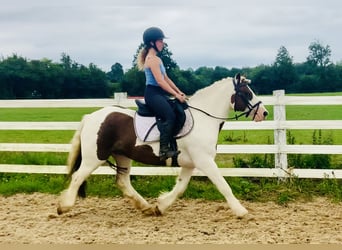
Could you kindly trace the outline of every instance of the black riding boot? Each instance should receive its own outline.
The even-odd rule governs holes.
[[[162,161],[166,160],[167,158],[171,158],[176,156],[181,152],[171,148],[171,142],[173,135],[173,127],[167,122],[163,122],[159,120],[158,119],[157,124],[158,128],[160,132],[160,151],[159,156]]]

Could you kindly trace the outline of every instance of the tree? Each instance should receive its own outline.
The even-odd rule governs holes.
[[[198,76],[194,74],[193,70],[189,69],[188,70],[184,70],[176,69],[174,72],[175,78],[174,76],[174,80],[179,88],[185,93],[189,95],[191,95],[197,91],[198,89],[208,85],[204,85],[205,81]]]
[[[67,53],[62,53],[61,55],[61,59],[60,59],[62,67],[65,69],[71,69],[73,63],[69,55],[65,54]]]
[[[177,63],[173,60],[172,56],[173,54],[168,48],[167,42],[166,44],[165,42],[163,50],[159,53],[159,55],[161,59],[162,60],[168,74],[172,73],[172,71],[178,68],[178,67]]]
[[[145,77],[144,72],[140,71],[137,67],[133,67],[127,71],[124,76],[122,84],[122,91],[127,92],[128,95],[133,96],[142,96],[144,95],[145,85]]]
[[[1,96],[5,98],[4,94],[9,96],[7,98],[24,98],[32,92],[32,85],[30,81],[27,81],[30,75],[29,70],[28,60],[20,56],[13,54],[13,55],[2,61],[0,68],[2,87],[6,88],[1,91],[2,92]]]
[[[108,72],[107,75],[109,79],[112,83],[121,83],[123,79],[124,73],[123,66],[118,62],[111,66],[111,71]]]
[[[250,72],[254,91],[257,94],[272,94],[273,89],[274,90],[279,89],[277,85],[275,83],[273,79],[274,79],[274,71],[272,67],[267,65],[261,65],[256,67]]]
[[[278,51],[275,61],[273,65],[274,75],[273,74],[274,79],[273,80],[275,85],[279,89],[284,89],[288,91],[286,92],[291,92],[291,87],[295,82],[297,78],[293,62],[293,58],[290,55],[287,49],[283,46],[281,46]]]
[[[207,67],[203,66],[201,67],[200,67],[193,72],[203,87],[206,86],[210,85],[213,81],[214,75],[214,69],[210,67]],[[188,71],[190,71],[189,69]]]
[[[61,67],[50,60],[46,59],[40,60],[32,60],[28,62],[30,72],[29,76],[25,81],[30,82],[32,87],[30,96],[26,96],[26,98],[58,98],[60,88],[62,83],[60,75],[61,75]]]
[[[331,50],[329,45],[323,46],[320,42],[316,40],[317,41],[312,42],[309,47],[309,55],[307,58],[307,62],[313,66],[324,68],[331,64],[330,58],[331,54]]]
[[[288,51],[285,46],[281,46],[278,50],[278,51],[275,62],[274,61],[274,66],[278,67],[285,66],[293,66],[293,59],[290,55]]]
[[[331,54],[331,50],[329,45],[324,46],[322,43],[316,40],[310,44],[309,49],[309,55],[306,62],[310,67],[310,73],[315,79],[315,85],[311,86],[314,91],[320,91],[318,92],[327,91],[333,91],[337,88],[339,83],[338,74],[336,70],[330,59]]]
[[[214,70],[213,75],[211,80],[211,84],[212,83],[216,81],[220,80],[229,76],[230,74],[229,70],[227,68],[223,67],[216,66]]]
[[[104,98],[109,96],[109,89],[108,87],[106,73],[99,69],[95,64],[91,63],[90,63],[87,69],[89,76],[89,81],[87,85],[88,92],[86,97]]]

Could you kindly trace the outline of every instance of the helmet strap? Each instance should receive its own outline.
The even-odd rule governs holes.
[[[155,49],[155,50],[158,55],[159,51],[160,50],[158,50],[155,42],[150,42],[152,48]]]

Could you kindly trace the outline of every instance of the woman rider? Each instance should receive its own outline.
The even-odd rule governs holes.
[[[158,53],[162,51],[164,46],[163,40],[165,36],[162,30],[156,27],[149,27],[143,34],[143,38],[144,46],[139,53],[137,63],[140,70],[144,70],[146,79],[146,85],[144,97],[146,103],[149,107],[156,115],[158,128],[160,132],[160,151],[159,156],[161,160],[165,160],[171,157],[177,156],[180,152],[172,148],[171,144],[173,139],[173,135],[176,118],[176,116],[171,106],[168,101],[170,95],[175,97],[181,102],[185,102],[186,96],[174,83],[167,75],[162,60],[158,57]]]

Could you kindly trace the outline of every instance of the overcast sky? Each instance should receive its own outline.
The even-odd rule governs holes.
[[[334,0],[205,0],[119,0],[0,0],[0,56],[6,57],[15,53],[28,59],[38,59],[47,58],[59,63],[62,53],[68,54],[74,61],[86,65],[93,63],[103,70],[108,72],[114,63],[119,62],[126,70],[132,66],[133,56],[142,40],[142,31],[151,26],[157,26],[163,29],[165,34],[170,38],[166,40],[174,59],[182,69],[195,68],[202,66],[247,67],[273,63],[280,46],[285,46],[295,62],[304,62],[309,53],[308,47],[310,43],[317,40],[324,45],[329,45],[332,51],[331,59],[334,63],[342,61],[342,0]]]

